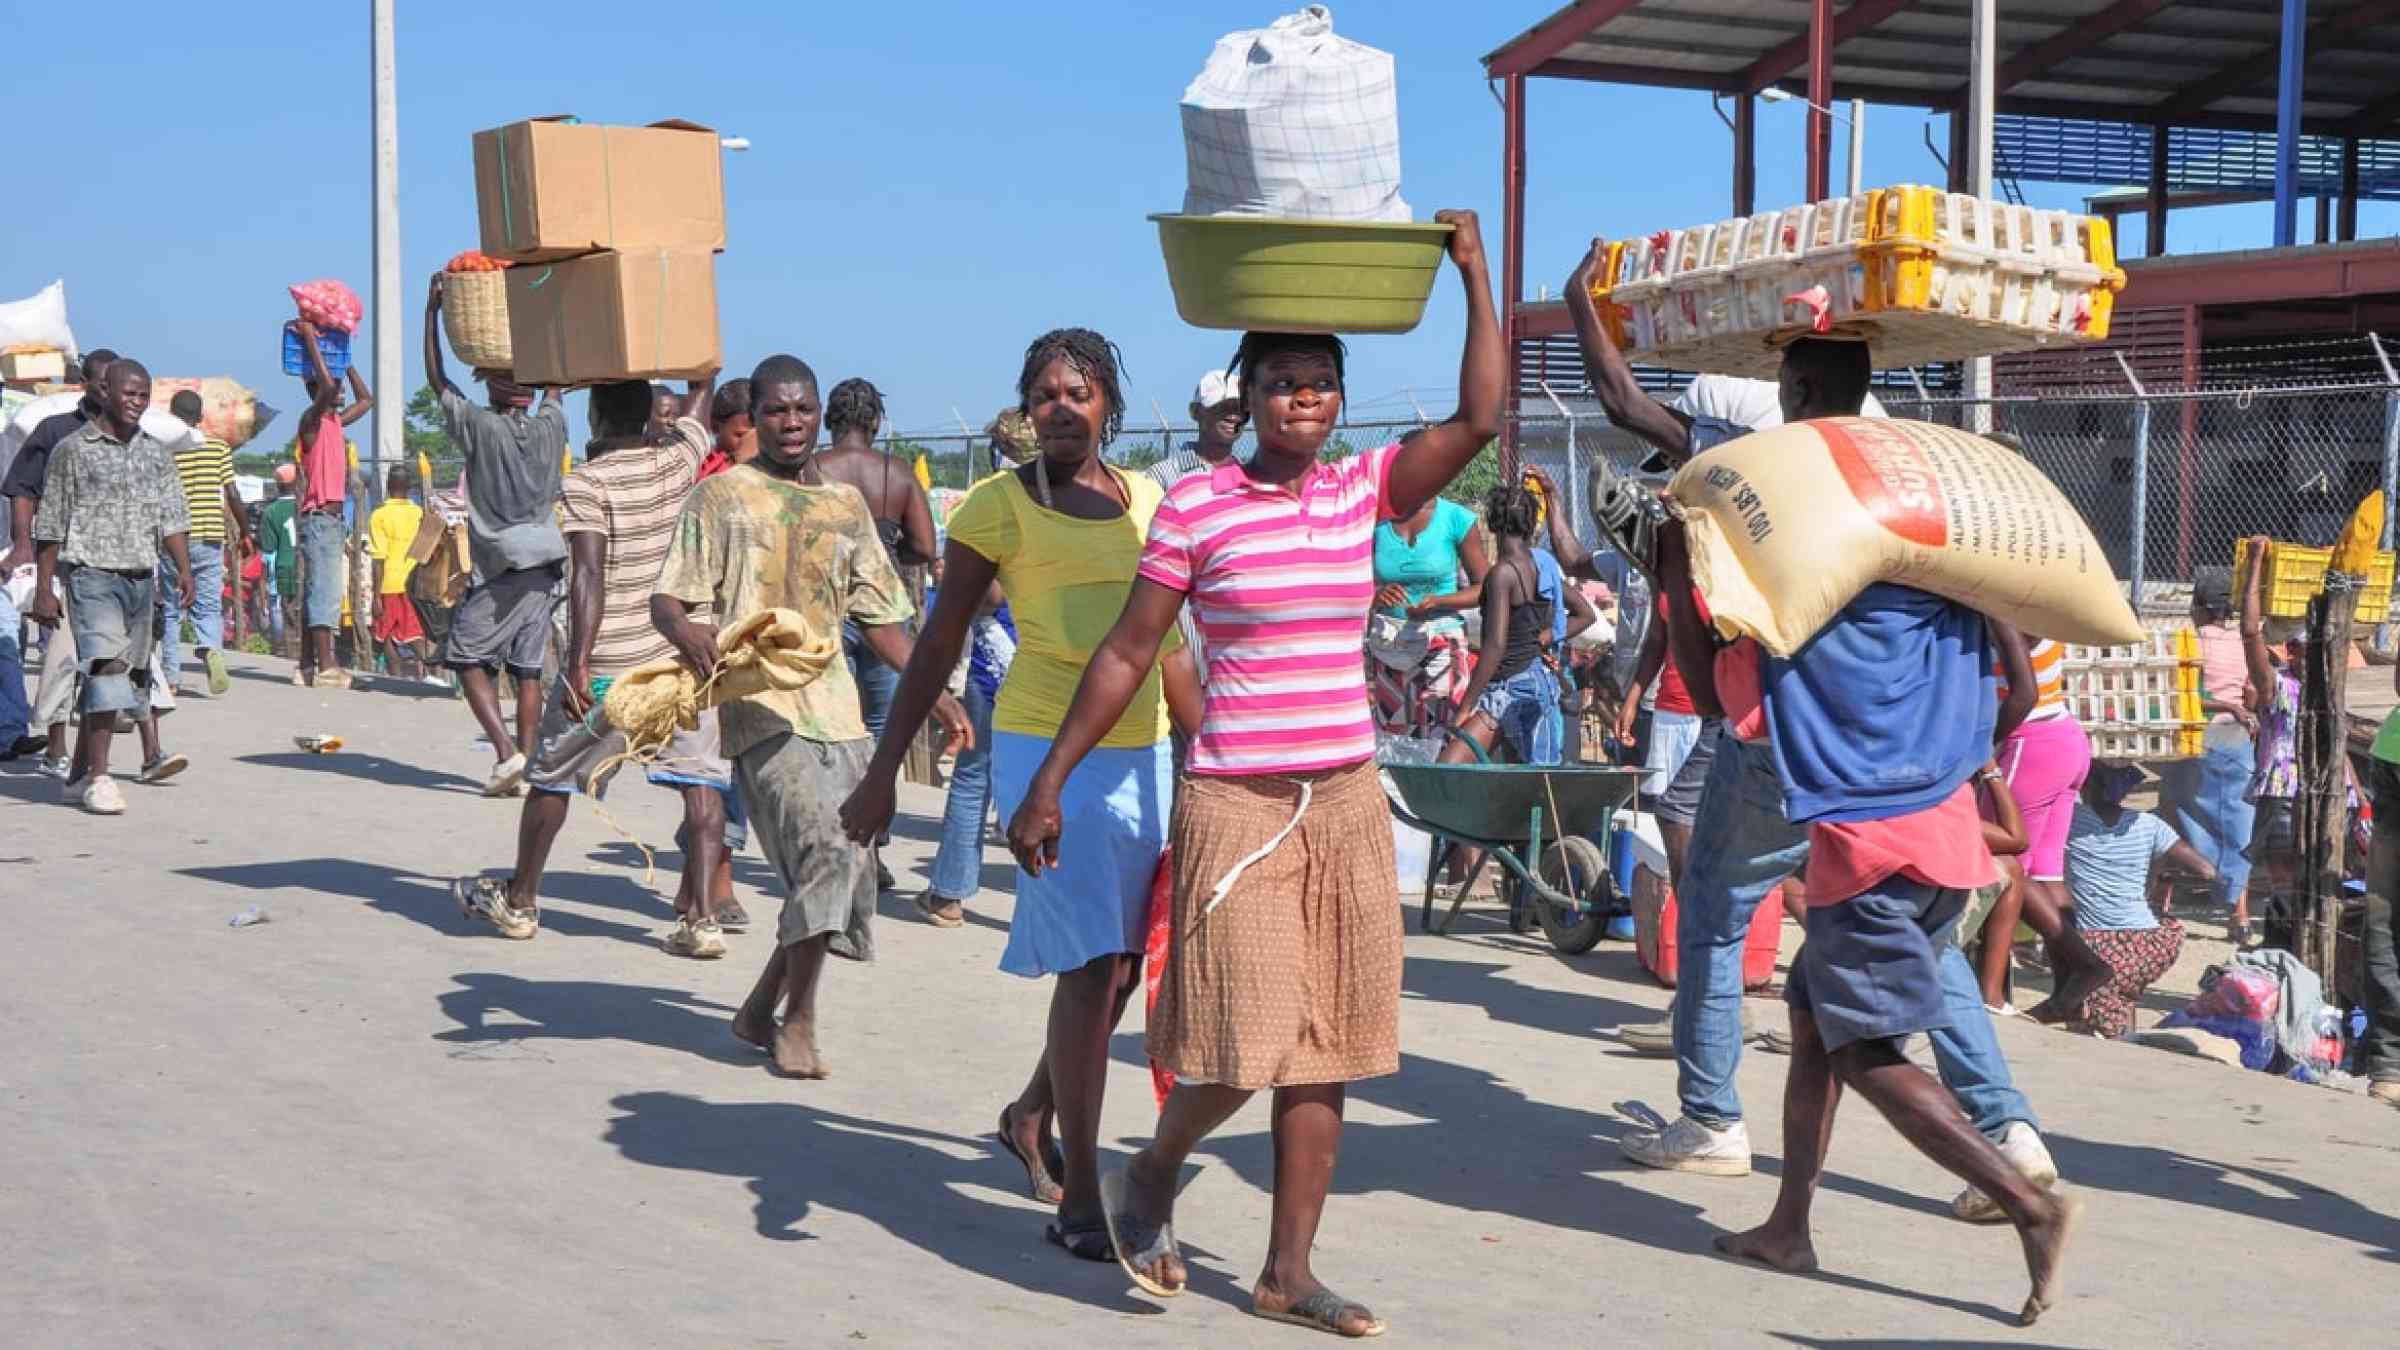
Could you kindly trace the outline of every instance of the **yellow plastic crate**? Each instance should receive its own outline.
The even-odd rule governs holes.
[[[1874,230],[1862,248],[1869,280],[1868,312],[1937,314],[2044,335],[2096,341],[2108,336],[2115,294],[2124,284],[2107,221],[1917,186],[1903,186],[1876,193]]]
[[[2309,602],[2320,589],[2332,559],[2332,550],[2273,540],[2269,553],[2269,568],[2263,598],[2269,617],[2305,618]],[[2377,552],[2356,606],[2355,622],[2380,623],[2390,610],[2397,561],[2394,551]],[[2250,542],[2245,539],[2236,542],[2233,591],[2237,602],[2247,593],[2250,565]]]

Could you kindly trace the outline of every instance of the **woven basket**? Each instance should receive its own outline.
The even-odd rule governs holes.
[[[444,325],[453,349],[461,361],[477,369],[507,370],[514,367],[504,270],[448,273],[444,285],[442,309]]]

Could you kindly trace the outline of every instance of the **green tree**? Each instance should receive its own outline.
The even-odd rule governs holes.
[[[463,452],[447,431],[436,393],[430,385],[424,385],[412,394],[404,410],[403,442],[406,461],[413,470],[421,456],[431,462],[436,482],[452,482],[463,464]]]

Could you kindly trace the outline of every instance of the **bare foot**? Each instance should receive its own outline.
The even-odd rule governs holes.
[[[811,1029],[796,1019],[785,1021],[775,1038],[772,1052],[777,1070],[787,1077],[811,1080],[829,1078],[830,1070],[818,1052]]]
[[[756,1015],[746,1006],[736,1012],[732,1024],[733,1035],[762,1051],[771,1051],[777,1030],[776,1025],[771,1015]]]
[[[2057,1302],[2063,1292],[2063,1270],[2066,1245],[2083,1210],[2083,1202],[2079,1194],[2057,1192],[2054,1216],[2046,1223],[2021,1229],[2020,1234],[2032,1283],[2032,1290],[2020,1313],[2020,1324],[2028,1327]]]
[[[1715,1249],[1732,1259],[1757,1262],[1786,1273],[1804,1274],[1817,1272],[1819,1265],[1812,1241],[1806,1233],[1794,1234],[1784,1232],[1769,1224],[1746,1232],[1720,1235],[1714,1241]]]

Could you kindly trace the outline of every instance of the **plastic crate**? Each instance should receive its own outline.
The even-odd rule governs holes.
[[[1771,377],[1780,362],[1781,340],[1807,332],[1817,315],[1811,305],[1787,303],[1788,297],[1822,287],[1827,321],[1874,343],[1878,365],[1920,364],[2106,338],[2116,292],[2123,284],[2107,225],[2101,220],[1916,187],[1898,187],[1610,244],[1592,290],[1604,323],[1621,347],[1664,365]]]
[[[2305,618],[2309,602],[2321,588],[2334,551],[2274,540],[2269,551],[2269,571],[2262,597],[2269,617]],[[2395,552],[2377,552],[2356,606],[2355,620],[2364,623],[2380,623],[2390,609],[2395,573]],[[2233,592],[2238,602],[2247,592],[2250,564],[2250,540],[2236,542]]]
[[[319,348],[329,376],[337,382],[345,377],[351,362],[351,334],[330,330],[320,330],[317,335]],[[305,378],[309,373],[305,351],[297,331],[297,323],[288,323],[283,327],[282,350],[282,366],[285,374]]]

